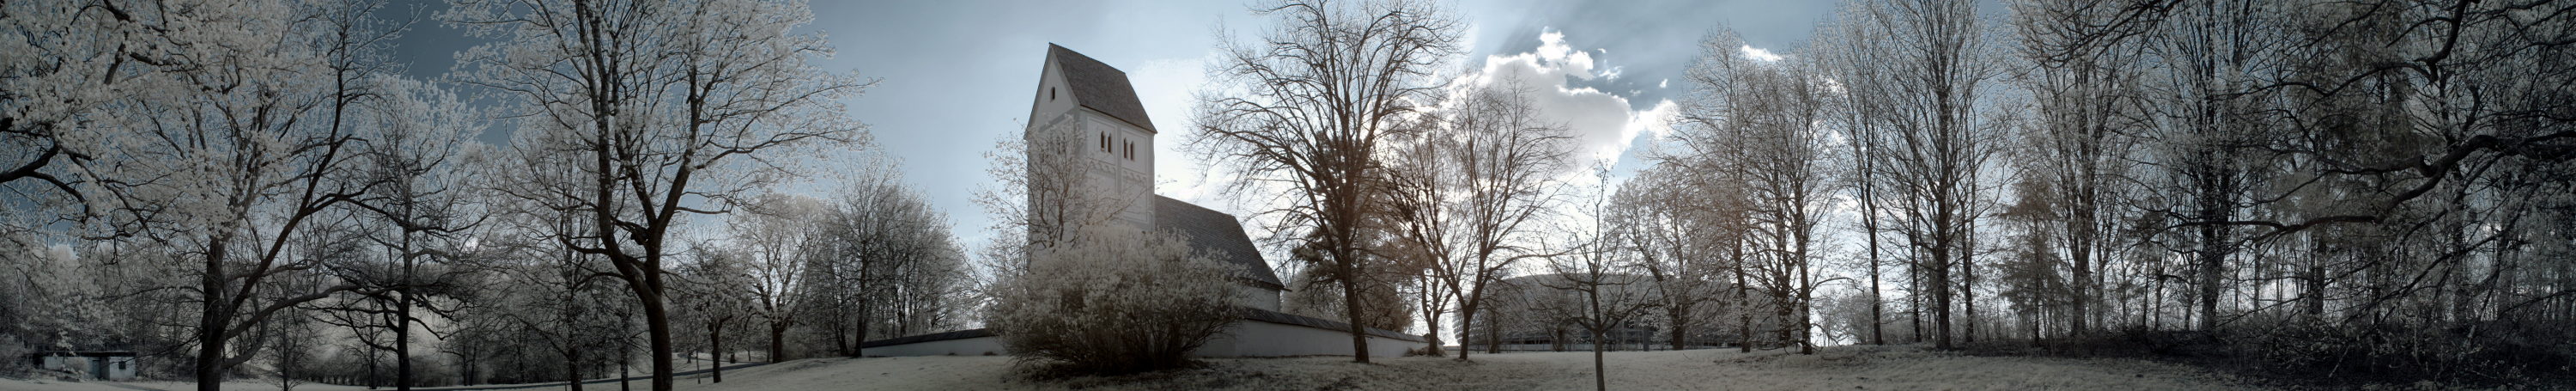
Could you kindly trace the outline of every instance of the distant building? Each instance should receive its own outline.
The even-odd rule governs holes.
[[[1604,344],[1607,350],[1646,350],[1671,349],[1657,312],[1649,311],[1613,327],[1598,341],[1574,318],[1585,315],[1589,303],[1568,274],[1540,274],[1503,279],[1489,292],[1473,323],[1460,326],[1473,329],[1463,347],[1479,351],[1554,351],[1589,350],[1594,343]],[[1652,283],[1645,276],[1629,274],[1603,274],[1602,294],[1608,307],[1631,306],[1657,301]],[[1712,334],[1718,327],[1703,326],[1693,335],[1697,341],[1719,341]]]
[[[1246,309],[1243,320],[1191,352],[1201,357],[1260,357],[1353,354],[1353,346],[1347,323],[1278,312],[1284,286],[1235,216],[1153,193],[1154,177],[1153,141],[1157,131],[1122,71],[1062,46],[1050,44],[1024,136],[1032,145],[1028,163],[1041,165],[1040,146],[1064,147],[1043,141],[1069,136],[1074,142],[1070,149],[1084,158],[1060,164],[1081,164],[1079,188],[1098,194],[1074,194],[1064,199],[1107,200],[1118,208],[1098,215],[1115,227],[1176,234],[1198,252],[1214,254],[1223,261],[1241,266],[1236,277],[1239,304]],[[989,329],[972,329],[862,342],[863,356],[981,355],[1009,353]],[[1370,356],[1397,356],[1426,342],[1422,337],[1394,331],[1366,328]],[[1052,198],[1034,187],[1029,193],[1033,236],[1050,220]]]
[[[31,355],[34,363],[41,369],[67,372],[75,374],[84,379],[91,380],[125,381],[135,379],[138,364],[136,353],[129,351],[50,351]]]

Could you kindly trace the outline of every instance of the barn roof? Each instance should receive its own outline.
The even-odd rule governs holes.
[[[1048,60],[1058,65],[1066,80],[1067,85],[1078,104],[1139,127],[1148,132],[1158,132],[1147,115],[1124,72],[1116,68],[1061,46],[1050,43]]]
[[[1243,267],[1245,273],[1242,277],[1256,285],[1271,289],[1283,289],[1284,285],[1259,252],[1234,216],[1157,194],[1154,204],[1156,229],[1175,233],[1184,237],[1196,251],[1211,252],[1221,260]]]

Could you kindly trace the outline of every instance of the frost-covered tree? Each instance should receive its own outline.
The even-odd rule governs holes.
[[[753,302],[754,315],[764,322],[768,335],[768,356],[772,362],[785,359],[784,333],[795,323],[798,300],[803,296],[797,293],[811,280],[804,280],[806,264],[822,257],[825,245],[815,240],[823,236],[821,219],[828,215],[822,200],[804,196],[772,194],[761,197],[741,214],[736,214],[728,225],[729,243],[743,259],[735,260],[750,278],[742,289],[748,289]]]
[[[1659,164],[1640,171],[1619,186],[1610,211],[1609,249],[1630,260],[1633,267],[1649,279],[1670,345],[1677,350],[1693,346],[1694,327],[1721,314],[1716,307],[1728,287],[1725,281],[1730,264],[1724,262],[1722,245],[1733,241],[1725,236],[1742,232],[1727,220],[1733,209],[1712,201],[1729,190],[1710,191],[1680,166]]]
[[[1832,79],[1867,105],[1850,108],[1874,115],[1871,137],[1857,141],[1867,143],[1873,189],[1895,197],[1872,201],[1884,203],[1886,222],[1903,232],[1911,270],[1919,271],[1915,296],[1927,296],[1935,347],[1952,347],[1952,309],[1961,302],[1962,284],[1973,252],[1974,222],[1980,211],[1980,190],[1990,188],[1977,180],[1995,154],[1996,132],[1984,111],[1999,67],[1992,59],[1992,37],[1973,3],[1915,0],[1865,1],[1848,7],[1838,16],[1852,28],[1841,32],[1855,35],[1827,41],[1847,46],[1817,51],[1825,64],[1838,64]]]
[[[792,173],[788,158],[819,148],[847,145],[865,138],[861,125],[846,119],[837,100],[858,93],[868,85],[850,75],[821,72],[811,63],[833,53],[820,33],[796,31],[813,18],[802,1],[661,1],[458,0],[441,17],[475,35],[498,40],[458,54],[464,81],[492,91],[520,117],[518,132],[542,135],[522,138],[512,146],[523,153],[572,154],[583,191],[561,210],[582,212],[582,234],[561,236],[557,244],[604,260],[639,302],[649,336],[654,391],[668,391],[673,385],[671,326],[667,309],[666,258],[676,249],[670,232],[686,215],[723,214]]]
[[[1099,240],[1083,240],[1035,254],[1028,273],[1006,276],[991,287],[994,300],[984,316],[987,324],[1022,362],[1044,362],[1065,370],[1089,373],[1125,373],[1177,367],[1186,363],[1190,352],[1237,321],[1241,315],[1233,300],[1235,267],[1203,253],[1193,253],[1185,240],[1166,234],[1106,230],[1089,235]]]
[[[726,327],[762,316],[774,308],[794,308],[790,307],[772,307],[760,302],[758,289],[746,293],[744,287],[761,285],[758,269],[762,266],[744,251],[720,247],[709,243],[697,243],[690,248],[690,260],[674,274],[683,283],[674,287],[685,295],[678,296],[680,318],[690,320],[687,324],[704,333],[706,343],[702,347],[708,356],[712,382],[721,384],[726,351]],[[783,326],[772,326],[772,341],[785,331]],[[779,344],[773,341],[771,351],[774,363]]]
[[[917,189],[903,183],[890,164],[857,176],[826,196],[813,240],[821,247],[809,251],[803,286],[799,292],[804,320],[826,339],[838,355],[857,356],[859,344],[871,339],[904,336],[951,328],[961,324],[974,296],[967,281],[967,260],[949,230],[950,221]]]
[[[1732,32],[1721,32],[1703,45],[1704,57],[1687,76],[1698,88],[1680,121],[1678,139],[1688,151],[1665,162],[1709,176],[1698,184],[1742,186],[1750,234],[1744,237],[1754,253],[1752,261],[1737,266],[1749,270],[1757,285],[1773,296],[1783,342],[1799,344],[1802,353],[1813,354],[1812,338],[1805,335],[1812,321],[1813,296],[1817,287],[1815,246],[1834,188],[1830,182],[1843,163],[1828,139],[1826,103],[1829,84],[1812,70],[1815,64],[1804,55],[1778,60],[1753,59]]]
[[[81,5],[70,20],[85,31],[30,36],[36,46],[101,50],[87,55],[59,52],[69,58],[111,58],[98,82],[125,84],[112,95],[95,95],[109,90],[48,88],[17,91],[71,95],[33,99],[97,105],[29,117],[33,121],[48,121],[49,136],[79,163],[93,217],[83,227],[90,237],[150,245],[188,262],[170,270],[193,279],[183,290],[198,307],[191,325],[196,353],[193,372],[202,390],[218,387],[225,375],[267,347],[250,336],[280,311],[339,292],[375,289],[342,282],[286,289],[287,275],[332,267],[336,259],[291,256],[291,248],[324,221],[341,218],[367,199],[380,182],[365,172],[367,140],[361,107],[385,94],[392,66],[384,58],[388,43],[398,31],[368,14],[382,3],[262,2],[223,4],[142,4],[102,2]],[[114,43],[89,46],[93,38],[118,39]]]

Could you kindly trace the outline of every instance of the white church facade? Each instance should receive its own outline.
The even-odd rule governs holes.
[[[1157,131],[1122,71],[1063,47],[1051,44],[1023,137],[1031,146],[1050,144],[1041,140],[1050,137],[1073,140],[1077,146],[1066,152],[1086,164],[1082,184],[1070,187],[1103,193],[1091,197],[1117,206],[1108,224],[1121,228],[1179,235],[1196,250],[1210,252],[1245,271],[1238,279],[1238,299],[1243,306],[1278,312],[1283,283],[1250,240],[1235,216],[1153,193],[1155,158],[1153,147]],[[1061,161],[1038,156],[1043,148],[1031,147],[1026,162]],[[1041,191],[1031,191],[1031,205],[1046,205]],[[1032,206],[1032,212],[1044,215],[1044,206]],[[1031,216],[1034,221],[1046,216]]]
[[[1352,346],[1346,323],[1278,312],[1283,284],[1252,241],[1236,216],[1152,193],[1154,178],[1153,142],[1158,132],[1122,70],[1061,46],[1050,44],[1024,135],[1031,143],[1032,165],[1045,160],[1037,159],[1041,137],[1072,137],[1082,158],[1084,189],[1117,206],[1107,223],[1142,230],[1179,235],[1198,251],[1216,254],[1224,261],[1238,265],[1243,272],[1236,277],[1239,304],[1247,309],[1247,318],[1193,353],[1204,357],[1243,357],[1351,354]],[[863,342],[863,356],[971,355],[1008,354],[987,330],[976,329]],[[1424,343],[1422,337],[1369,328],[1371,356],[1395,356]],[[1041,192],[1032,190],[1032,213],[1043,213]]]

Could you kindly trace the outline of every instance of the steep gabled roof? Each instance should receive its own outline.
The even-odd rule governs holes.
[[[1211,252],[1221,260],[1241,266],[1244,270],[1243,278],[1257,285],[1272,289],[1284,288],[1276,274],[1266,262],[1234,216],[1174,199],[1157,195],[1154,201],[1156,230],[1172,232],[1184,237],[1196,251]]]
[[[1061,46],[1050,43],[1048,61],[1055,63],[1062,71],[1071,93],[1079,104],[1139,127],[1148,132],[1158,132],[1147,115],[1123,71]]]

